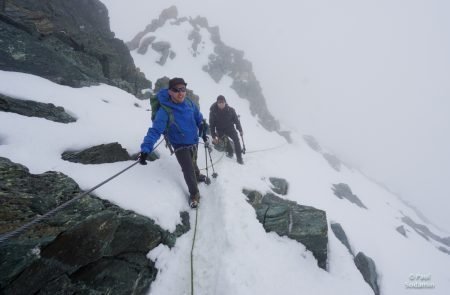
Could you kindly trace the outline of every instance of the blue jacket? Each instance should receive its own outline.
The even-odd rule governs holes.
[[[167,89],[163,89],[158,92],[157,97],[161,105],[168,107],[172,110],[173,120],[168,128],[167,134],[168,136],[168,140],[175,149],[182,146],[197,144],[199,136],[199,129],[202,123],[203,117],[196,105],[191,100],[186,97],[182,103],[178,104],[173,102],[170,97]],[[141,151],[149,154],[152,150],[154,145],[166,129],[167,125],[169,122],[169,114],[161,106],[156,114],[155,118],[152,125],[149,129],[141,145]]]

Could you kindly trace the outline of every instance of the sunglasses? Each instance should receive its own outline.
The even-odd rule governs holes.
[[[185,87],[177,88],[174,87],[170,89],[172,90],[172,91],[176,93],[183,92],[183,93],[186,92],[186,88]]]

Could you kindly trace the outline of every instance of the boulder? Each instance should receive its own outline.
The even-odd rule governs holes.
[[[272,186],[272,190],[276,193],[282,195],[287,195],[288,192],[289,184],[285,179],[273,177],[270,177],[269,180],[271,182]]]
[[[319,210],[312,207],[304,206],[300,205],[295,202],[282,199],[271,193],[263,195],[257,191],[243,190],[244,194],[247,196],[247,200],[254,208],[256,212],[258,221],[262,224],[266,232],[275,232],[281,236],[286,236],[303,244],[307,250],[311,251],[318,262],[319,267],[326,269],[327,263],[328,229],[325,211]]]
[[[64,108],[50,103],[45,103],[37,102],[29,100],[23,100],[14,98],[4,95],[0,94],[0,111],[16,113],[24,116],[33,117],[37,117],[42,118],[56,122],[63,123],[68,123],[75,122],[76,118],[72,117],[72,116],[65,112]]]
[[[114,143],[104,144],[99,145],[91,147],[81,151],[67,151],[63,153],[61,159],[76,163],[87,164],[95,164],[112,163],[122,161],[126,161],[131,160],[131,158],[126,150],[119,143],[115,142]]]
[[[338,239],[348,250],[352,255],[353,256],[354,256],[353,252],[349,243],[348,239],[344,230],[340,224],[338,223],[331,223],[330,226],[333,232]]]
[[[361,252],[359,252],[354,259],[355,264],[362,275],[364,279],[374,291],[375,295],[379,295],[380,291],[377,280],[378,280],[378,275],[376,269],[375,263],[372,259]]]
[[[367,209],[367,208],[357,196],[352,193],[351,189],[348,184],[342,183],[338,183],[340,184],[333,184],[332,190],[337,197],[341,199],[346,199],[352,203],[362,208]]]

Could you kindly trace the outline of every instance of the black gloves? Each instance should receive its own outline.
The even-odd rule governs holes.
[[[148,154],[149,153],[141,152],[140,152],[138,158],[140,164],[143,165],[147,165],[146,158],[147,160]]]
[[[204,143],[207,144],[208,144],[208,142],[209,140],[207,135],[205,134],[203,134],[202,138]]]

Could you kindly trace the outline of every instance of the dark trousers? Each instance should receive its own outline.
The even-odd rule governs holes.
[[[234,149],[236,153],[237,159],[242,159],[242,151],[239,139],[237,132],[234,128],[230,129],[220,130],[218,130],[218,133],[219,137],[226,136],[228,136],[234,143]],[[227,143],[226,150],[228,154],[233,155],[233,149],[230,142],[228,140]]]
[[[197,146],[191,146],[184,148],[180,148],[175,151],[176,158],[182,169],[182,170],[186,184],[187,184],[190,195],[192,196],[199,192],[197,182],[197,177],[201,174],[197,165]]]

